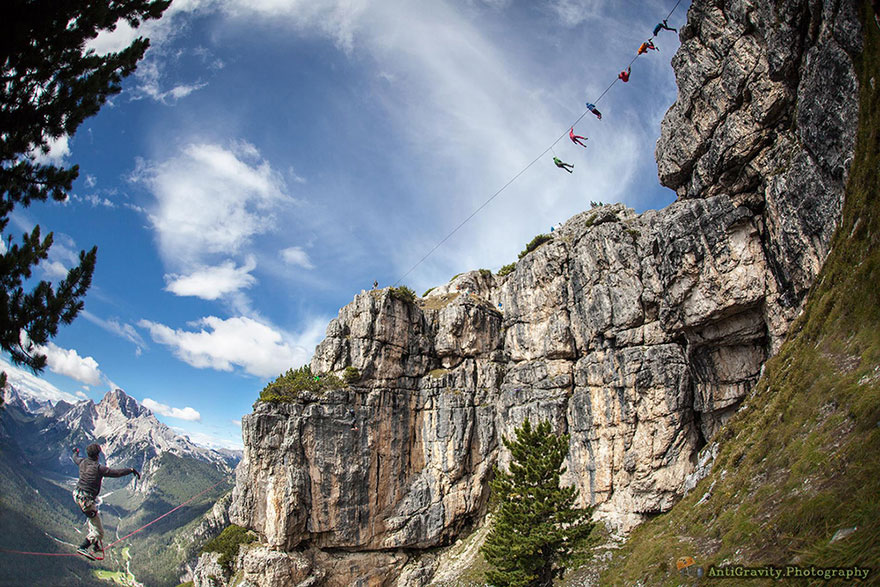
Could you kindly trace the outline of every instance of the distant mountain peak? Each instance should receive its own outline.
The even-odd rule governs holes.
[[[133,398],[127,395],[122,389],[116,388],[115,390],[107,392],[98,405],[104,412],[117,411],[127,418],[130,419],[152,414],[149,410],[141,405]]]

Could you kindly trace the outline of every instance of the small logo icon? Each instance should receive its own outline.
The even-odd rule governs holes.
[[[693,577],[702,577],[704,573],[704,569],[700,566],[696,566],[696,562],[694,558],[690,556],[681,556],[676,561],[676,567],[681,575]]]

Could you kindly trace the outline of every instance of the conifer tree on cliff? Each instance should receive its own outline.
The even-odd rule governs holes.
[[[496,469],[494,478],[490,483],[495,509],[494,525],[481,551],[492,568],[485,575],[491,585],[516,587],[550,586],[555,576],[561,576],[565,564],[571,560],[575,550],[584,544],[593,526],[589,519],[591,509],[582,510],[572,509],[578,493],[576,487],[559,487],[560,477],[565,470],[562,465],[568,451],[569,435],[554,435],[549,422],[543,420],[533,429],[528,419],[516,431],[516,440],[502,439],[511,454],[510,473],[505,473]]]
[[[78,174],[78,166],[61,167],[41,162],[35,155],[48,152],[50,143],[62,137],[73,135],[84,119],[95,114],[109,97],[121,91],[121,79],[131,74],[149,46],[148,39],[138,38],[121,51],[100,56],[86,49],[86,43],[103,30],[112,30],[121,19],[136,27],[144,20],[159,18],[171,0],[4,0],[0,24],[0,195],[0,346],[14,364],[27,366],[36,373],[45,368],[46,358],[37,348],[56,335],[60,323],[69,324],[79,314],[95,268],[96,248],[80,252],[78,265],[70,269],[66,277],[55,285],[47,281],[33,282],[33,269],[47,257],[54,238],[51,232],[43,236],[39,225],[16,241],[7,229],[14,206],[27,207],[35,201],[65,201]],[[6,373],[1,373],[0,388],[5,387]]]

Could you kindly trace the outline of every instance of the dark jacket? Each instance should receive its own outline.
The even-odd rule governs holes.
[[[103,477],[121,477],[131,473],[133,469],[112,469],[100,464],[97,460],[90,457],[85,458],[74,455],[72,458],[75,464],[79,465],[79,479],[76,488],[86,492],[93,496],[97,497],[100,492]]]

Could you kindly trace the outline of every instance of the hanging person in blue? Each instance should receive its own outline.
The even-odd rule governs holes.
[[[653,31],[653,36],[657,36],[661,30],[667,30],[673,32],[677,32],[677,29],[668,26],[667,22],[668,21],[664,20],[656,25]]]
[[[602,115],[600,111],[598,110],[594,104],[587,102],[586,105],[587,109],[590,111],[600,120],[602,119]]]
[[[102,542],[104,535],[103,525],[97,509],[97,499],[100,492],[103,477],[122,477],[129,474],[134,474],[140,480],[140,475],[138,471],[132,468],[122,469],[112,469],[100,464],[98,460],[102,448],[97,444],[91,444],[86,448],[87,458],[79,457],[79,448],[74,448],[73,462],[79,467],[79,479],[73,494],[73,498],[87,518],[89,528],[86,540],[78,547],[77,552],[93,560],[97,558],[94,554],[103,552],[103,546]],[[90,545],[94,551],[89,551]]]

